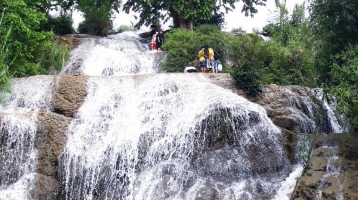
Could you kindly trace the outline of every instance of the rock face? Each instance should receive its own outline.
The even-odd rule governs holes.
[[[63,150],[67,140],[66,131],[68,126],[72,119],[52,112],[41,111],[38,116],[39,129],[36,135],[35,146],[38,150],[38,155],[37,172],[44,175],[56,178],[57,169],[58,165],[58,159]]]
[[[314,144],[313,149],[312,157],[309,162],[307,170],[303,177],[299,178],[296,186],[291,198],[293,200],[318,199],[339,199],[358,200],[358,190],[357,186],[358,182],[358,134],[331,134],[329,135],[323,134],[318,136]]]
[[[53,99],[55,112],[59,114],[61,114],[68,117],[72,117],[75,115],[74,114],[83,103],[85,98],[87,94],[87,88],[86,84],[87,79],[86,76],[85,76],[84,76],[63,75],[60,80],[59,83],[57,91],[55,94]]]
[[[269,85],[264,88],[262,99],[256,101],[265,108],[269,117],[271,118],[276,125],[290,131],[297,133],[331,132],[329,123],[325,114],[324,108],[320,99],[317,98],[314,90],[298,86],[285,86]]]
[[[36,133],[35,147],[38,151],[38,158],[36,174],[36,181],[33,188],[30,192],[32,199],[57,199],[61,198],[59,194],[60,188],[58,173],[59,158],[66,144],[67,139],[66,132],[69,125],[86,98],[87,92],[87,77],[80,75],[64,75],[58,77],[58,82],[54,85],[52,101],[53,109],[41,109],[37,117],[38,129]],[[304,177],[300,179],[292,198],[293,199],[314,199],[317,195],[321,195],[323,199],[333,199],[342,194],[346,199],[358,199],[356,186],[358,178],[358,139],[352,140],[351,137],[339,135],[324,135],[317,139],[314,152],[310,164],[310,168]],[[301,133],[308,133],[313,130],[328,131],[329,125],[323,114],[321,116],[322,105],[317,101],[306,102],[313,96],[307,90],[300,87],[292,86],[283,87],[271,85],[264,88],[264,92],[261,98],[251,100],[262,105],[273,122],[282,129],[284,147],[291,162],[295,162],[296,156],[297,135]],[[231,176],[221,176],[222,167],[218,167],[217,163],[223,163],[227,160],[233,160],[239,156],[240,145],[236,143],[231,128],[220,124],[214,127],[201,128],[207,130],[204,142],[202,152],[192,152],[193,171],[200,167],[206,167],[208,173],[217,181],[227,181],[234,176],[241,176],[243,171],[238,164],[232,166]],[[269,171],[282,171],[287,163],[282,162],[275,157],[276,152],[269,148],[259,149],[265,147],[269,147],[269,140],[261,140],[258,144],[248,147],[251,151],[250,156],[250,174],[262,176]],[[211,83],[230,89],[239,94],[244,95],[242,91],[235,88],[234,83],[229,74],[203,74],[202,76],[209,79]],[[200,189],[196,195],[196,199],[220,199],[221,190],[210,185]],[[327,169],[332,169],[328,167],[327,161],[332,163],[334,159],[334,163],[340,166],[340,173],[337,177],[338,182],[330,178],[324,179]],[[205,122],[205,120],[218,121],[226,111],[220,110],[215,114],[210,115],[212,119],[205,119],[203,124],[214,124]],[[255,188],[258,192],[257,198],[262,199],[270,197],[260,196],[260,186],[256,184]],[[253,114],[250,119],[249,124],[255,127],[256,119]],[[339,148],[333,148],[329,151],[326,147],[333,143],[338,144]],[[163,184],[163,189],[158,189],[158,194],[163,192],[170,179]],[[213,155],[218,155],[214,162],[207,162]],[[170,177],[170,173],[164,175],[163,179]],[[150,136],[147,137],[144,142],[150,142]],[[337,154],[337,158],[329,158],[333,154]],[[189,188],[191,182],[189,177],[187,183]],[[261,157],[255,154],[261,150]],[[0,169],[3,162],[0,155]],[[195,74],[187,74],[187,76],[198,76]],[[137,76],[153,76],[151,75],[133,75]],[[202,137],[202,133],[198,133],[198,137]],[[273,165],[266,165],[261,163],[270,163]],[[312,127],[313,123],[319,127]],[[261,162],[267,158],[268,162]],[[144,147],[143,154],[147,151]],[[342,184],[343,190],[339,189]],[[311,113],[318,113],[317,115]]]
[[[285,146],[291,162],[295,161],[297,138],[297,134],[324,133],[332,132],[331,124],[328,120],[327,112],[321,99],[318,99],[311,89],[298,86],[285,86],[269,85],[264,87],[262,97],[254,101],[264,107],[268,115],[276,125],[282,129],[284,136]]]
[[[37,200],[49,200],[56,199],[56,197],[59,191],[59,184],[57,180],[55,178],[47,176],[40,174],[36,174],[35,177],[35,183],[32,187],[34,188],[30,190],[30,199]]]
[[[53,95],[53,103],[54,111],[52,112],[44,110],[41,110],[38,115],[38,131],[36,135],[35,147],[38,151],[37,173],[36,182],[32,191],[30,192],[32,199],[41,200],[56,199],[60,190],[60,185],[58,181],[59,163],[59,158],[66,144],[67,138],[66,133],[68,126],[71,122],[72,118],[84,101],[87,94],[87,87],[86,83],[87,79],[85,76],[62,75],[59,80],[56,91]]]

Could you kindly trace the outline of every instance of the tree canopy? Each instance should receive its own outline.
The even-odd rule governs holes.
[[[175,28],[193,29],[193,20],[209,20],[212,16],[214,10],[217,10],[217,7],[221,7],[228,11],[235,8],[234,3],[241,0],[183,0],[179,1],[165,0],[129,0],[123,5],[123,9],[127,14],[131,11],[140,12],[138,26],[144,25],[157,24],[159,20],[164,20],[164,23],[171,19],[173,20],[173,24]],[[258,11],[254,6],[261,5],[265,5],[266,0],[242,0],[244,3],[242,10],[247,16],[249,15],[253,16]]]
[[[108,33],[112,28],[112,16],[115,12],[119,12],[120,2],[119,0],[76,0],[75,8],[76,8],[84,13],[85,21],[81,24],[79,28],[82,33],[88,33],[96,35],[104,36],[108,34]]]

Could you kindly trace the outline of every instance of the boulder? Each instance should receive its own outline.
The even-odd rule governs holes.
[[[29,193],[30,193],[30,200],[49,200],[56,199],[56,197],[59,191],[59,184],[55,178],[47,176],[40,174],[36,174],[35,177],[35,182],[32,188]]]
[[[48,176],[55,178],[58,168],[59,157],[63,150],[67,140],[66,132],[67,128],[72,119],[52,112],[40,111],[38,117],[39,129],[36,135],[35,148],[38,149],[38,155],[37,172],[42,174]]]
[[[219,200],[218,195],[218,193],[216,189],[214,188],[201,188],[197,193],[195,200]]]
[[[71,75],[63,75],[60,80],[57,91],[54,95],[53,100],[54,108],[54,112],[69,117],[73,117],[76,112],[83,103],[85,98],[87,94],[87,77],[82,75],[75,76]]]

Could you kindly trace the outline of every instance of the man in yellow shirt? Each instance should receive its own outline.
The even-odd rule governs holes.
[[[218,73],[218,62],[214,57],[215,54],[213,49],[210,47],[208,48],[209,56],[209,63],[211,64],[212,72],[213,73]]]
[[[207,57],[204,52],[205,51],[205,47],[201,47],[201,49],[198,53],[198,57],[200,64],[202,74],[203,73],[205,73],[206,61],[206,57]]]

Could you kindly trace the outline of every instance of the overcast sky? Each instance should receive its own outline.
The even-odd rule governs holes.
[[[243,2],[236,3],[236,9],[233,11],[225,15],[226,26],[224,26],[224,30],[229,31],[233,29],[233,28],[237,28],[241,27],[248,32],[252,32],[253,28],[262,29],[262,27],[268,24],[269,20],[275,16],[275,0],[267,0],[266,6],[258,7],[258,12],[253,18],[249,17],[245,17],[244,13],[241,13]],[[114,27],[116,28],[122,25],[130,25],[132,21],[134,23],[138,22],[134,17],[135,13],[127,14],[123,12],[117,14],[114,20]],[[301,4],[307,0],[287,0],[286,6],[289,12],[291,13],[293,9],[295,4]],[[73,13],[74,23],[74,27],[77,27],[79,23],[83,20],[83,18],[80,13]],[[170,25],[169,22],[163,26],[167,27]],[[141,28],[145,30],[149,28],[143,27]]]

